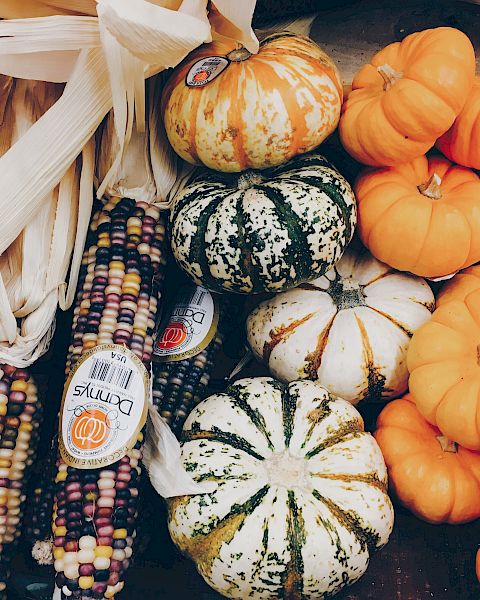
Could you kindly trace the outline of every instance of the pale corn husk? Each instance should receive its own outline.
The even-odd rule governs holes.
[[[52,325],[59,298],[64,305],[66,295],[73,298],[73,294],[65,289],[65,281],[69,267],[71,254],[75,244],[83,246],[92,203],[93,171],[93,153],[91,148],[83,167],[80,160],[72,164],[58,186],[44,198],[40,209],[0,258],[0,361],[21,367],[27,366],[47,350],[53,330]],[[0,153],[4,154],[10,146],[23,136],[37,119],[56,102],[61,93],[61,86],[49,83],[26,81],[2,77],[0,84],[3,110],[0,140]],[[70,289],[75,287],[78,274],[79,263],[78,256],[71,268],[71,282]],[[80,171],[88,174],[80,193]],[[82,201],[82,214],[79,220],[79,205]]]
[[[177,164],[179,160],[168,143],[159,108],[165,76],[161,73],[149,79],[146,83],[147,105],[147,117],[145,130],[141,133],[134,128],[129,143],[118,164],[114,163],[119,150],[115,132],[112,112],[108,115],[101,133],[98,137],[97,164],[97,178],[104,183],[98,190],[98,195],[124,196],[137,200],[155,203],[162,209],[167,209],[169,205],[167,197],[177,178]]]

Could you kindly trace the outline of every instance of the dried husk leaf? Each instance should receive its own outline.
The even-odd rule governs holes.
[[[70,167],[58,186],[44,197],[40,209],[15,240],[0,256],[0,285],[2,301],[0,305],[0,360],[21,367],[27,366],[47,350],[53,330],[52,325],[60,295],[64,296],[63,285],[69,268],[71,253],[75,243],[83,245],[89,216],[83,224],[78,218],[79,186],[81,163],[77,160]],[[62,91],[62,86],[42,82],[18,80],[2,77],[1,84],[8,97],[4,110],[0,142],[1,155],[7,151],[10,146],[23,137],[30,128],[58,99]],[[92,152],[90,175],[88,185],[89,195],[83,197],[83,211],[91,212],[93,176],[93,156]],[[77,277],[79,262],[72,264],[72,278]]]

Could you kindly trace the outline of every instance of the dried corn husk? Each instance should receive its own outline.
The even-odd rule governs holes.
[[[40,209],[0,258],[0,360],[19,367],[28,366],[46,351],[53,331],[52,325],[56,309],[59,302],[65,307],[73,298],[81,255],[92,203],[93,177],[93,147],[89,142],[89,148],[84,150],[83,161],[77,160],[71,165],[58,186],[45,196]],[[7,151],[60,96],[62,86],[42,82],[19,80],[1,76],[0,81],[1,99],[0,156]],[[74,246],[78,248],[70,273],[70,285],[67,291],[65,282]]]
[[[97,177],[103,184],[98,191],[99,195],[106,193],[113,196],[125,196],[133,199],[156,203],[165,210],[170,205],[165,200],[177,178],[177,157],[168,143],[160,113],[158,109],[164,82],[166,77],[161,73],[146,81],[147,105],[147,117],[145,130],[141,132],[133,129],[129,144],[118,163],[114,162],[119,150],[114,128],[113,111],[107,118],[99,139],[97,155]]]

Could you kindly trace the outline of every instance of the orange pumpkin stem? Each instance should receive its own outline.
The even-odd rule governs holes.
[[[439,200],[442,196],[441,187],[442,180],[438,174],[434,173],[428,181],[424,184],[418,186],[418,190],[424,195],[430,198]]]
[[[241,62],[248,59],[252,54],[245,48],[242,46],[230,52],[227,56],[228,59],[233,62]]]
[[[436,438],[439,442],[441,447],[444,452],[456,453],[457,451],[457,445],[456,443],[445,436],[441,435],[440,435]]]
[[[403,73],[396,70],[388,64],[385,64],[378,67],[377,68],[378,73],[380,74],[384,81],[384,85],[383,87],[384,91],[388,91],[395,83],[403,77]]]

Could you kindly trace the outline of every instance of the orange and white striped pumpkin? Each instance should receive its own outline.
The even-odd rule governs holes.
[[[338,72],[332,60],[312,40],[289,33],[279,33],[267,37],[261,44],[258,54],[252,55],[245,48],[237,49],[227,43],[217,42],[203,46],[189,55],[174,71],[165,88],[162,100],[162,112],[169,141],[178,155],[191,164],[203,165],[219,171],[238,172],[250,168],[260,169],[282,164],[294,156],[312,150],[334,131],[339,121],[343,92]],[[207,82],[196,86],[187,85],[187,78],[199,61],[218,56],[227,58],[225,69]],[[206,68],[196,75],[208,77],[208,62]]]

